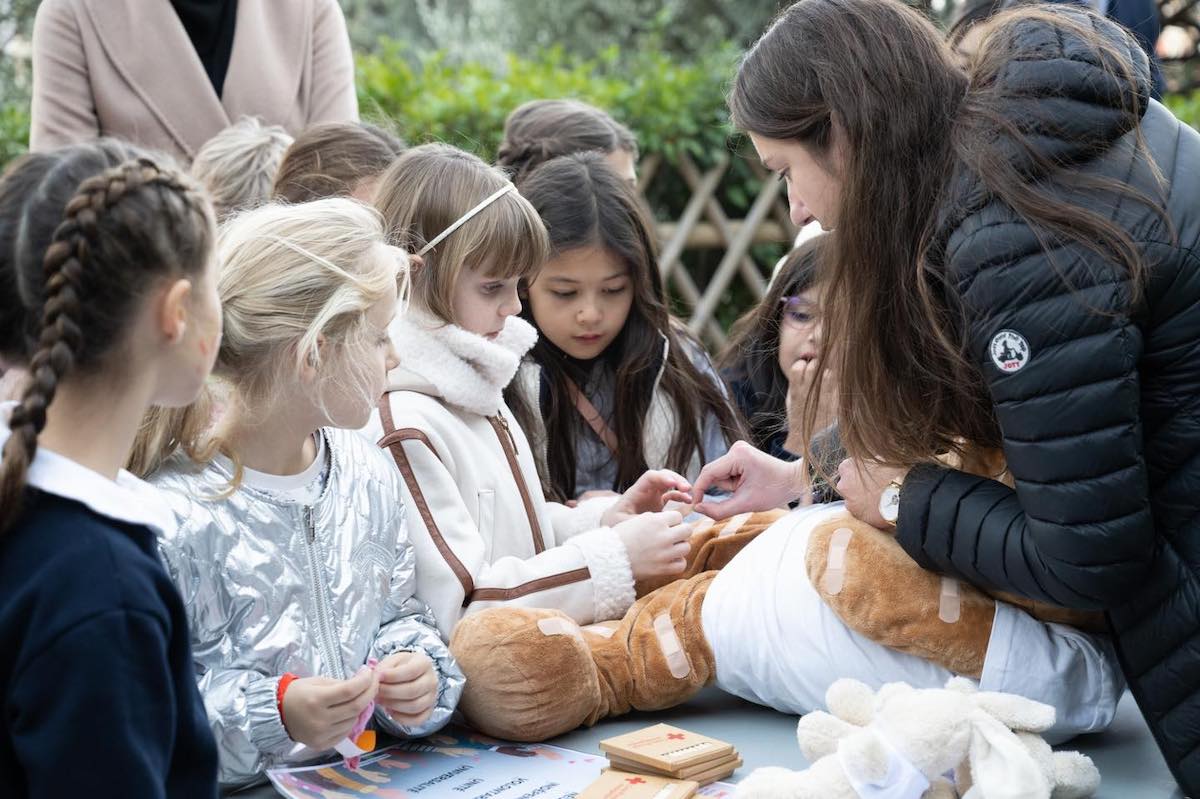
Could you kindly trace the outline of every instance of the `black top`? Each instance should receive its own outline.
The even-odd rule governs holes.
[[[237,0],[170,0],[180,19],[203,65],[217,96],[221,97],[231,55],[237,17]]]
[[[1009,123],[1026,133],[1041,157],[1072,166],[1081,174],[1127,186],[1165,205],[1165,218],[1136,198],[1104,188],[1078,189],[1043,178],[1038,162],[997,128],[996,141],[1024,172],[1069,203],[1082,204],[1123,228],[1149,268],[1143,291],[1130,312],[1131,276],[1112,261],[1079,244],[1039,234],[1017,212],[986,191],[978,176],[959,166],[952,175],[931,252],[965,310],[967,352],[981,371],[991,394],[1015,491],[997,482],[937,467],[921,466],[911,472],[902,487],[897,539],[922,566],[972,582],[1067,606],[1107,609],[1122,666],[1134,695],[1185,794],[1200,795],[1200,179],[1200,135],[1149,99],[1149,69],[1140,47],[1123,45],[1141,81],[1141,137],[1164,180],[1159,186],[1112,80],[1097,65],[1101,58],[1087,41],[1030,19],[1015,28],[1017,56],[995,76]],[[1110,23],[1096,22],[1110,37],[1119,35]]]
[[[22,517],[0,541],[0,693],[4,723],[0,728],[0,784],[4,797],[114,797],[213,799],[217,796],[217,750],[195,680],[188,624],[183,605],[157,554],[154,535],[148,527],[109,519],[72,500],[30,488]]]

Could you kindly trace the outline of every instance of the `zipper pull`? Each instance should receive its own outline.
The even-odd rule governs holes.
[[[310,544],[314,543],[315,539],[315,526],[313,522],[311,507],[305,507],[303,511],[303,518],[306,529],[307,539]]]
[[[517,446],[509,424],[506,418],[505,418],[502,413],[495,417],[507,435],[511,446],[515,454],[517,451]]]

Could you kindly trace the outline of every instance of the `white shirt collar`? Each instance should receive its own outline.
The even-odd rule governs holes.
[[[27,474],[27,484],[45,492],[81,503],[97,514],[119,521],[147,526],[159,535],[175,527],[174,517],[167,502],[154,487],[122,469],[114,481],[66,457],[39,446]],[[11,434],[7,421],[16,402],[0,403],[0,451]]]

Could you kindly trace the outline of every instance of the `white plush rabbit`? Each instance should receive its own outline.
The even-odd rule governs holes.
[[[1075,799],[1092,795],[1099,786],[1099,774],[1089,758],[1079,753],[1053,753],[1039,734],[1054,724],[1054,708],[1016,695],[980,691],[968,680],[953,677],[944,689],[915,689],[903,683],[886,684],[876,693],[859,681],[844,679],[832,684],[825,695],[830,713],[819,711],[803,716],[798,725],[799,748],[812,765],[801,773],[780,768],[759,769],[739,784],[735,799],[953,799]]]

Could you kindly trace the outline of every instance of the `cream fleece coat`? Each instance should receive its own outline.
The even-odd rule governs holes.
[[[560,609],[581,624],[620,618],[634,601],[633,577],[626,550],[613,530],[599,526],[601,516],[614,500],[590,500],[573,509],[545,501],[531,446],[502,399],[502,390],[514,376],[521,359],[536,340],[536,331],[519,317],[512,317],[494,342],[412,308],[394,321],[391,331],[401,364],[389,374],[388,389],[366,432],[381,446],[389,450],[404,479],[410,536],[417,551],[417,594],[432,607],[442,634],[447,640],[456,622],[465,614],[503,604]]]

